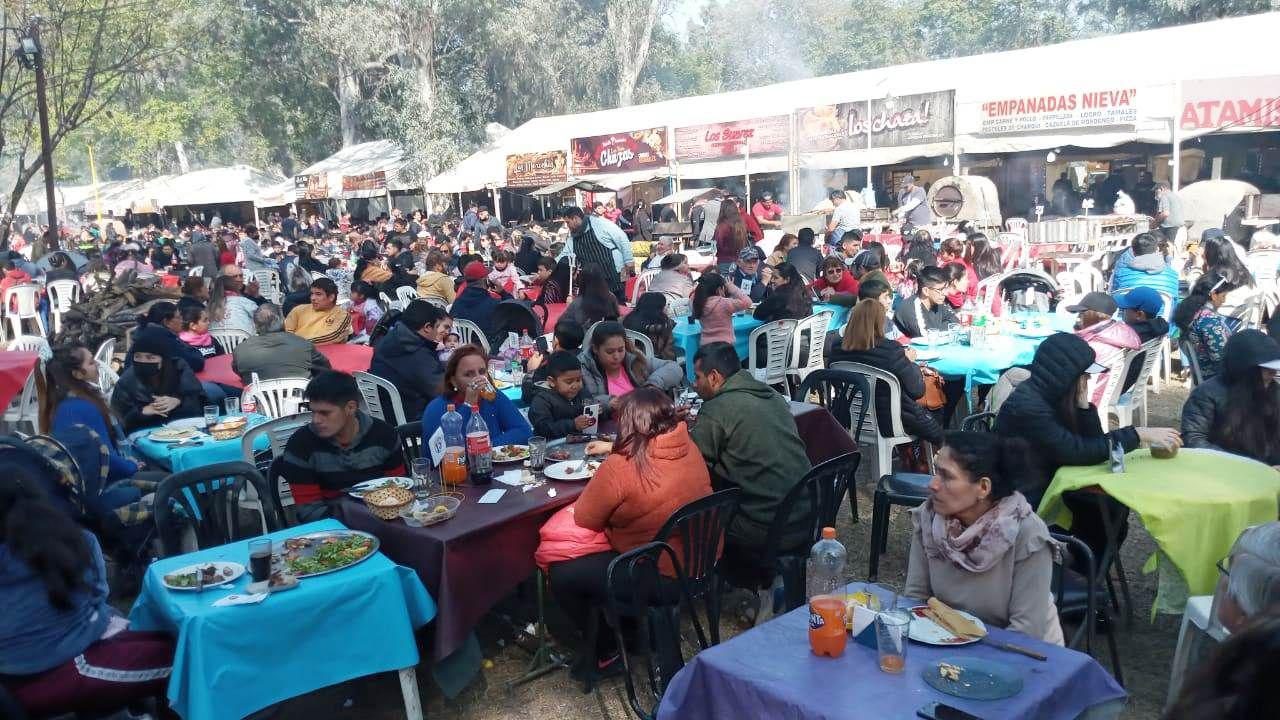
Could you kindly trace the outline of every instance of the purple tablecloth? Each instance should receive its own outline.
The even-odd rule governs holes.
[[[1018,633],[992,628],[989,636],[1042,652],[1049,660],[1042,662],[980,643],[962,647],[934,647],[913,642],[908,646],[906,672],[895,676],[879,672],[876,651],[851,640],[841,658],[833,659],[812,655],[807,638],[808,608],[802,607],[700,653],[671,681],[658,711],[659,720],[690,718],[726,718],[885,719],[913,719],[918,708],[930,702],[943,702],[984,718],[1064,720],[1075,718],[1090,707],[1124,698],[1127,694],[1095,660],[1086,654],[1041,642]],[[926,684],[920,675],[928,663],[948,657],[976,657],[997,661],[1018,669],[1024,681],[1023,690],[1013,697],[997,701],[964,700],[937,691]]]

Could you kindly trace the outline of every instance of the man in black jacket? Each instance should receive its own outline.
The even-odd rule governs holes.
[[[375,348],[369,371],[395,385],[399,392],[407,421],[420,419],[427,404],[439,393],[445,368],[438,358],[439,342],[452,331],[452,319],[443,308],[422,300],[415,300],[402,312],[398,321],[387,335],[380,340]]]

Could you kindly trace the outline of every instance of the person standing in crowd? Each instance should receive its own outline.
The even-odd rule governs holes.
[[[632,217],[633,224],[636,230],[636,239],[647,242],[653,241],[654,221],[651,212],[647,204],[644,200],[638,200],[635,205]]]
[[[774,202],[773,194],[767,191],[761,194],[760,199],[752,207],[752,214],[761,228],[782,228],[781,220],[783,213],[782,207]]]
[[[933,216],[928,204],[926,191],[916,183],[916,178],[909,174],[901,179],[898,201],[899,206],[896,213],[899,218],[917,227],[932,225]]]
[[[1280,365],[1280,343],[1259,331],[1246,328],[1226,342],[1222,371],[1194,388],[1182,410],[1182,434],[1187,447],[1216,449],[1244,456],[1280,468],[1280,388],[1275,381]]]
[[[928,266],[920,269],[916,276],[918,290],[916,295],[899,303],[894,312],[894,321],[903,334],[910,338],[924,337],[927,330],[946,330],[950,324],[958,323],[956,315],[946,301],[946,296],[949,286],[949,276],[941,269],[935,266]]]
[[[786,399],[743,369],[733,345],[724,341],[702,346],[694,356],[695,390],[704,401],[691,434],[714,479],[715,488],[738,487],[741,491],[739,510],[728,529],[724,545],[723,561],[730,576],[747,574],[759,564],[765,550],[766,539],[782,500],[811,468],[807,452]],[[808,534],[807,504],[798,502],[785,523],[779,549],[790,550],[812,542]]]
[[[374,478],[405,475],[405,468],[397,434],[391,425],[360,410],[360,392],[353,376],[328,369],[308,382],[305,393],[312,415],[311,422],[298,428],[287,441],[281,463],[281,476],[288,481],[295,501],[294,511],[301,523],[312,522],[332,516],[332,502],[344,496],[346,489],[357,483]]]
[[[210,280],[218,275],[219,266],[215,247],[207,235],[200,233],[197,238],[194,234],[187,252],[188,262],[192,269],[197,267],[201,268],[201,276]]]
[[[750,246],[742,250],[732,271],[726,279],[739,288],[751,299],[752,303],[757,303],[763,300],[768,290],[768,278],[772,273],[772,268],[761,262],[764,256],[763,250],[757,246]]]
[[[713,238],[716,249],[716,256],[717,266],[722,274],[727,274],[730,270],[740,251],[749,245],[747,230],[737,206],[731,201],[721,202],[719,216]]]
[[[793,266],[802,277],[805,284],[812,282],[817,276],[823,257],[822,252],[815,247],[816,241],[816,233],[810,228],[800,228],[797,245],[788,251],[786,255],[786,262]]]
[[[285,330],[311,341],[317,345],[345,343],[351,337],[351,318],[346,310],[337,306],[337,286],[331,279],[325,277],[317,279],[310,284],[310,303],[294,308],[285,319]]]
[[[1226,344],[1232,333],[1232,328],[1226,317],[1218,312],[1235,286],[1216,271],[1207,273],[1197,280],[1189,294],[1174,311],[1173,324],[1180,330],[1183,340],[1191,346],[1203,379],[1208,379],[1217,374],[1223,359]]]
[[[1172,190],[1168,183],[1162,181],[1155,184],[1157,206],[1154,218],[1159,224],[1159,228],[1170,248],[1176,248],[1177,231],[1183,227],[1183,214],[1181,200],[1178,194]]]
[[[831,217],[826,226],[827,242],[831,247],[838,247],[844,234],[857,228],[861,222],[859,209],[847,197],[844,190],[834,189],[829,192],[829,198],[834,208]],[[804,245],[804,228],[800,231],[801,245]]]
[[[330,363],[311,341],[294,334],[285,331],[284,319],[279,306],[267,302],[253,313],[256,334],[240,343],[232,352],[232,369],[240,378],[243,384],[249,385],[255,372],[261,380],[289,377],[310,377],[319,372],[330,369]]]
[[[241,242],[240,246],[244,259],[245,269],[252,274],[273,270],[272,264],[264,254],[261,247],[259,235],[259,228],[255,221],[251,220],[244,226],[244,237]]]
[[[586,216],[577,206],[567,206],[559,213],[571,233],[557,259],[564,259],[572,254],[578,267],[584,267],[593,263],[603,270],[609,270],[604,279],[610,291],[620,300],[624,300],[624,280],[627,274],[634,269],[634,261],[629,240],[619,227],[597,216]]]
[[[700,344],[705,345],[715,342],[735,342],[735,335],[733,325],[733,317],[736,313],[749,309],[752,303],[751,298],[735,284],[727,281],[720,273],[706,273],[698,279],[691,306],[692,317],[701,323],[702,329]]]
[[[1031,469],[1026,442],[989,433],[950,432],[936,458],[936,470],[929,484],[929,498],[911,511],[913,532],[903,595],[915,598],[937,598],[952,607],[972,613],[988,625],[1014,630],[1057,646],[1065,642],[1051,591],[1055,555],[1060,553],[1046,526],[1017,487],[1029,477]]]

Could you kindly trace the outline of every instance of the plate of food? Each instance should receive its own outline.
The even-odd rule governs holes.
[[[557,447],[555,448],[549,448],[546,452],[546,459],[554,462],[558,462],[568,460],[572,458],[572,453],[567,449],[563,447]]]
[[[164,427],[153,431],[146,437],[153,441],[165,443],[176,443],[194,439],[202,434],[193,427],[187,426],[185,427]]]
[[[368,480],[358,483],[350,487],[347,492],[352,497],[359,499],[363,499],[366,492],[386,487],[398,486],[408,490],[412,490],[414,486],[413,480],[405,477],[385,477]]]
[[[282,543],[284,548],[283,557],[285,568],[299,579],[326,574],[342,570],[366,560],[377,552],[380,543],[376,537],[368,533],[352,530],[334,530],[317,532],[286,539]]]
[[[978,642],[985,636],[987,631],[982,621],[969,613],[951,608],[936,598],[930,598],[927,605],[922,605],[909,608],[914,620],[910,623],[909,636],[911,640],[931,645],[964,645]]]
[[[501,390],[513,387],[513,383],[509,381],[500,379],[494,378],[493,383],[495,390]]]
[[[193,591],[221,586],[233,582],[245,573],[245,568],[241,563],[218,561],[193,564],[163,575],[162,580],[165,587],[171,590]]]
[[[501,463],[522,461],[529,458],[529,450],[527,445],[509,444],[494,447],[492,451],[492,458],[493,462]]]
[[[206,424],[203,416],[198,417],[194,417],[177,419],[166,423],[165,427],[170,429],[189,428],[200,430],[204,429]]]
[[[577,481],[590,479],[602,463],[597,460],[588,459],[584,460],[570,460],[553,464],[545,468],[544,473],[550,479],[562,481]]]
[[[1000,662],[974,657],[949,657],[938,661],[927,663],[922,672],[922,677],[928,685],[944,693],[960,698],[978,700],[998,700],[1016,695],[1023,687],[1023,679],[1016,668]]]

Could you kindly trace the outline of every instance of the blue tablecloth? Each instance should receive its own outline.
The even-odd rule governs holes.
[[[967,344],[951,343],[934,347],[940,356],[933,359],[920,358],[921,362],[925,362],[945,377],[965,380],[967,392],[974,386],[994,384],[1004,371],[1012,367],[1031,363],[1037,348],[1044,337],[1021,337],[1011,326],[1002,327],[1001,334],[988,336],[985,346],[977,349]],[[1070,331],[1074,321],[1073,317],[1049,314],[1028,315],[1040,319],[1044,327],[1060,331]],[[911,345],[922,355],[927,348],[918,341]]]
[[[151,463],[175,472],[222,462],[243,460],[240,438],[219,441],[209,438],[199,445],[186,445],[175,448],[172,443],[162,443],[147,439],[147,436],[157,428],[151,428],[135,432],[129,438],[138,454]],[[249,428],[268,422],[270,418],[256,414],[249,414]],[[269,449],[269,440],[264,434],[255,441],[255,452]]]
[[[681,348],[685,355],[687,377],[691,382],[694,377],[694,356],[700,346],[702,330],[700,322],[696,321],[690,322],[690,318],[681,318],[676,320],[676,324],[673,330],[673,337],[677,347]],[[739,357],[746,360],[748,354],[748,339],[751,331],[763,324],[754,318],[749,311],[734,316],[733,323],[735,338],[735,348]],[[814,313],[825,311],[832,311],[833,315],[828,327],[828,332],[838,330],[843,327],[852,308],[830,304],[820,303],[813,306]]]
[[[960,647],[939,647],[910,642],[904,672],[893,676],[879,671],[876,651],[850,640],[842,657],[831,659],[812,654],[807,638],[808,610],[804,606],[698,654],[672,679],[657,714],[660,720],[684,718],[805,718],[809,719],[914,718],[917,709],[930,702],[943,702],[984,718],[1074,719],[1088,708],[1126,698],[1126,693],[1091,656],[993,627],[989,636],[1035,650],[1049,657],[1045,663],[981,643]],[[1011,698],[995,701],[967,700],[944,694],[927,685],[920,675],[929,663],[949,657],[972,657],[996,661],[1015,668],[1024,680],[1023,690]]]
[[[186,720],[220,720],[240,718],[281,701],[358,677],[415,666],[419,659],[413,631],[433,619],[436,606],[414,571],[394,564],[380,553],[354,567],[331,574],[302,580],[299,588],[273,595],[260,604],[212,608],[212,602],[231,593],[219,588],[200,593],[171,591],[163,587],[162,574],[196,562],[224,560],[247,564],[247,540],[155,562],[147,571],[142,591],[129,615],[133,629],[163,631],[176,635],[176,654],[167,694],[171,707]],[[280,539],[344,526],[334,519],[274,532],[269,537]],[[249,581],[247,573],[230,588],[242,594]]]

